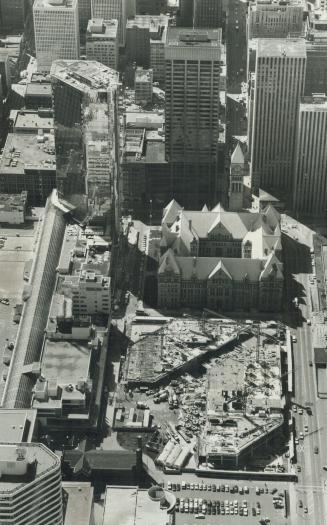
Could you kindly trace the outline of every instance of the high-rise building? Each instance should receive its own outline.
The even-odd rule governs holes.
[[[79,58],[79,31],[78,0],[36,0],[33,9],[35,36],[36,54],[38,70],[42,72],[50,72],[52,62],[59,59],[72,60]]]
[[[171,173],[170,183],[172,195],[176,196],[184,205],[198,207],[202,204],[216,201],[225,189],[222,180],[218,179],[219,96],[219,84],[221,43],[221,30],[195,30],[175,28],[169,28],[165,50],[166,72],[166,114],[165,141],[166,160],[170,163]]]
[[[251,166],[252,186],[256,192],[260,187],[266,190],[290,190],[292,186],[295,133],[300,98],[303,94],[305,78],[306,58],[305,40],[301,39],[258,39],[256,53],[255,69],[252,80],[253,99],[252,103],[250,128],[251,156]]]
[[[1,0],[0,5],[0,21],[1,29],[7,34],[13,32],[13,31],[22,32],[24,31],[24,12],[25,0]]]
[[[245,161],[243,152],[239,143],[237,145],[233,152],[231,157],[230,172],[229,201],[229,211],[235,211],[233,212],[241,211],[243,207],[244,181],[245,169]]]
[[[86,194],[95,201],[99,202],[103,199],[115,208],[118,204],[119,197],[117,188],[118,180],[118,95],[117,91],[118,81],[118,73],[97,61],[54,61],[51,70],[51,78],[53,98],[56,155],[57,161],[57,187],[66,195]],[[87,159],[86,164],[83,157]]]
[[[327,93],[327,18],[316,14],[310,21],[311,26],[307,36],[306,44],[307,58],[306,70],[305,89],[305,95],[310,96],[314,93]]]
[[[216,28],[221,27],[222,23],[222,0],[194,0],[194,28]]]
[[[138,15],[128,20],[126,26],[126,54],[130,62],[134,62],[139,66],[153,68],[154,80],[164,81],[164,46],[166,39],[168,24],[168,16],[164,15],[157,16],[143,15]]]
[[[119,51],[118,40],[118,21],[116,20],[91,19],[88,24],[86,38],[86,55],[88,60],[95,60],[113,69],[117,69],[118,65],[118,55]]]
[[[290,35],[293,36],[300,36],[303,31],[303,16],[306,5],[302,0],[277,0],[279,1],[270,0],[263,2],[260,0],[256,0],[250,4],[248,11],[248,35],[249,39],[254,38],[285,38]]]
[[[118,33],[119,43],[120,47],[125,47],[126,35],[126,24],[129,6],[128,0],[91,0],[92,18],[100,18],[105,20],[114,19],[118,19]]]
[[[294,177],[294,209],[296,212],[315,216],[326,216],[327,208],[327,179],[326,175],[327,157],[327,100],[326,95],[319,94],[315,94],[311,97],[304,97],[300,105],[299,116],[297,126],[296,146],[295,150]]]
[[[159,15],[167,12],[167,0],[135,0],[136,14],[144,15],[148,14],[149,15]]]
[[[0,495],[0,522],[4,524],[21,525],[29,525],[33,524],[44,525],[63,525],[61,474],[61,461],[56,455],[43,445],[38,443],[20,443],[16,444],[0,443],[0,464],[1,470]]]
[[[88,22],[91,17],[91,0],[78,0],[79,25],[81,33],[85,33],[85,32],[87,28]]]

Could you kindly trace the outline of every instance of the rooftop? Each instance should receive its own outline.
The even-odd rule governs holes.
[[[104,518],[103,525],[115,525],[119,524],[126,525],[167,525],[168,519],[167,511],[164,509],[160,509],[160,502],[151,500],[147,490],[138,489],[138,487],[117,487],[107,486],[105,503]]]
[[[152,70],[147,70],[140,67],[137,67],[135,73],[135,82],[151,82],[152,80]]]
[[[51,110],[40,110],[36,111],[30,110],[20,110],[16,112],[16,117],[13,124],[14,132],[28,130],[34,130],[37,134],[38,129],[42,129],[46,132],[54,128],[53,116]]]
[[[34,9],[55,10],[66,8],[69,9],[73,9],[77,6],[78,0],[35,0],[34,7]]]
[[[117,37],[118,27],[118,20],[114,19],[107,20],[99,19],[92,19],[88,21],[87,34],[87,38],[94,39],[102,38],[105,39],[114,39]]]
[[[190,46],[197,47],[216,47],[220,46],[221,40],[221,29],[197,29],[183,28],[169,27],[167,35],[167,46],[171,46],[186,47]]]
[[[25,133],[9,133],[4,147],[2,156],[0,160],[0,173],[4,173],[8,174],[13,173],[23,174],[26,169],[52,170],[56,169],[54,138],[53,134],[46,134],[41,137],[37,134]]]
[[[27,191],[26,193],[25,191],[20,194],[6,194],[0,193],[0,211],[11,211],[16,208],[17,208],[22,211],[23,211],[24,208],[27,200]]]
[[[96,61],[84,60],[75,60],[71,61],[67,60],[57,60],[52,63],[51,72],[50,72],[52,80],[56,79],[85,94],[91,95],[94,91],[101,91],[106,90],[110,87],[118,84],[119,77],[117,71],[114,70]]]
[[[274,57],[297,58],[306,58],[306,47],[305,40],[300,38],[296,39],[278,39],[264,38],[262,39],[258,39],[258,47],[257,49],[258,57]]]
[[[60,460],[56,455],[43,445],[39,443],[18,443],[14,444],[0,443],[0,466],[2,475],[0,479],[0,493],[13,493],[22,486],[34,480],[48,471],[54,469],[60,471]],[[17,457],[23,457],[19,461]]]
[[[62,386],[71,384],[75,384],[79,381],[85,381],[88,377],[90,366],[90,362],[92,350],[86,341],[69,341],[61,340],[51,341],[47,339],[44,347],[41,365],[41,372],[43,377],[47,379],[56,379],[58,384]]]
[[[36,410],[32,409],[21,409],[23,410],[15,409],[0,409],[0,443],[18,443],[26,441],[32,441],[34,431],[36,416]]]
[[[90,482],[71,482],[66,481],[62,482],[63,494],[63,498],[66,503],[64,525],[82,525],[89,525],[91,521],[92,508],[93,504],[93,496],[94,490]]]

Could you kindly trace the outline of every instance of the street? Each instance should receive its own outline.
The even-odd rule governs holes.
[[[293,414],[295,421],[296,435],[297,439],[302,431],[304,438],[300,439],[297,448],[297,464],[301,466],[298,485],[294,487],[296,501],[292,501],[292,523],[300,522],[320,525],[327,524],[324,485],[326,476],[322,468],[325,462],[327,449],[324,434],[326,427],[326,408],[325,401],[317,397],[315,366],[310,367],[309,361],[314,361],[311,331],[312,327],[307,324],[306,320],[311,317],[310,292],[309,274],[310,270],[310,258],[309,247],[301,242],[301,234],[297,243],[285,235],[284,240],[286,291],[286,300],[289,310],[292,300],[295,296],[299,297],[299,310],[293,308],[291,315],[287,321],[291,329],[292,334],[296,336],[297,342],[293,344],[295,386],[293,402],[298,408]],[[312,404],[312,415],[308,415],[304,407]],[[305,425],[308,425],[308,432],[305,431]],[[299,413],[302,406],[303,414]]]

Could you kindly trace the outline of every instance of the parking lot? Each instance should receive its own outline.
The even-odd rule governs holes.
[[[216,480],[212,482],[208,479],[204,482],[200,481],[195,483],[176,483],[172,478],[167,484],[167,488],[173,491],[177,499],[176,516],[176,525],[192,525],[203,522],[207,525],[225,525],[238,523],[251,524],[259,523],[264,524],[281,522],[286,525],[290,522],[285,517],[285,489],[287,492],[287,484],[279,482],[249,482],[237,480]]]

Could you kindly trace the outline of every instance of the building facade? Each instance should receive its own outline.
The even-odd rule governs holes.
[[[151,69],[145,70],[142,68],[137,68],[135,72],[135,100],[137,104],[146,105],[152,103],[153,87],[153,72]]]
[[[51,68],[52,62],[59,59],[72,60],[79,58],[79,25],[78,4],[78,0],[36,0],[33,7],[36,53],[37,62],[39,71],[49,73]]]
[[[253,105],[251,112],[249,139],[251,146],[251,163],[250,168],[253,188],[256,192],[259,187],[268,190],[282,191],[291,189],[293,181],[293,164],[295,141],[295,132],[300,100],[304,90],[306,62],[306,54],[305,41],[301,39],[290,40],[286,39],[258,39],[257,43],[255,69],[252,86]]]
[[[215,29],[222,26],[222,21],[223,9],[222,0],[194,0],[194,28],[213,28]]]
[[[326,175],[327,163],[327,100],[326,95],[317,94],[303,99],[300,106],[297,129],[295,156],[294,187],[294,210],[299,213],[315,216],[326,216],[327,208],[327,179]]]
[[[267,2],[257,1],[250,3],[248,13],[248,38],[285,38],[290,35],[295,36],[300,36],[304,31],[303,17],[304,13],[305,5],[302,0],[281,1],[275,2],[271,1]]]
[[[63,525],[62,495],[61,480],[61,463],[59,458],[42,444],[36,443],[22,443],[14,444],[0,443],[0,460],[2,476],[0,487],[0,521],[5,524],[20,525],[30,525],[34,523],[40,525]]]
[[[118,20],[114,20],[92,19],[88,22],[86,38],[86,55],[88,60],[95,60],[110,68],[117,69],[118,67],[118,55],[119,51],[118,38]]]
[[[126,23],[129,9],[128,0],[91,0],[91,4],[92,18],[98,18],[106,20],[114,19],[118,20],[118,38],[120,47],[125,47],[126,39]]]
[[[2,30],[5,34],[9,34],[13,32],[17,32],[22,33],[24,30],[25,8],[25,0],[1,0],[0,7],[0,22]]]
[[[280,261],[281,253],[281,235],[279,214],[271,206],[263,213],[242,213],[226,212],[219,204],[210,213],[206,207],[200,212],[184,211],[176,201],[172,201],[165,209],[162,225],[161,256],[158,273],[158,303],[160,307],[176,309],[182,307],[201,308],[205,306],[216,311],[230,311],[236,309],[249,309],[254,308],[265,311],[278,311],[281,306],[283,287],[283,266]]]
[[[171,168],[170,184],[172,194],[188,207],[197,208],[206,202],[211,203],[222,195],[224,190],[222,181],[218,179],[219,99],[219,82],[221,49],[220,38],[221,34],[220,30],[199,30],[193,31],[186,29],[169,28],[165,49],[166,71],[166,109],[165,144],[166,158]]]

